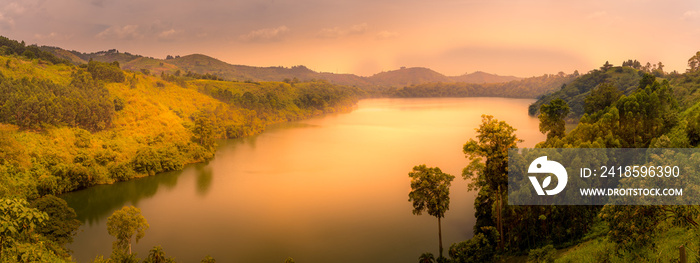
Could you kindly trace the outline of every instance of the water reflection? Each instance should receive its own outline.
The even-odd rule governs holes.
[[[383,99],[363,100],[355,111],[297,122],[278,125],[257,136],[221,143],[215,159],[207,164],[188,165],[183,172],[167,173],[128,182],[96,187],[65,195],[66,199],[86,224],[71,246],[76,262],[88,262],[98,255],[110,255],[112,238],[107,233],[105,223],[108,216],[123,205],[133,204],[139,207],[151,226],[142,240],[132,248],[144,257],[153,246],[161,245],[169,256],[177,258],[178,262],[198,262],[207,254],[222,262],[283,262],[289,255],[299,262],[410,262],[426,251],[437,253],[437,224],[433,216],[414,216],[407,196],[410,189],[408,173],[414,165],[423,164],[440,167],[444,172],[459,176],[467,161],[462,152],[462,145],[474,135],[474,130],[481,122],[481,114],[491,114],[517,128],[517,136],[526,140],[521,146],[533,146],[545,137],[538,131],[538,120],[527,115],[527,107],[533,100],[485,98],[463,98],[459,99]],[[452,184],[450,209],[443,220],[443,240],[446,246],[471,237],[475,219],[473,205],[476,193],[467,191],[467,182],[457,178]]]
[[[213,175],[210,168],[207,168],[206,164],[201,163],[187,166],[185,170],[181,171],[164,173],[152,176],[129,181],[116,183],[111,185],[99,185],[79,191],[66,194],[61,196],[76,212],[80,221],[86,224],[91,225],[98,222],[107,217],[114,211],[125,205],[131,204],[137,206],[142,199],[153,197],[161,189],[172,189],[176,187],[181,174],[196,174],[198,178],[197,191],[203,196],[210,187]]]
[[[211,167],[203,165],[195,165],[195,169],[197,172],[197,193],[201,196],[205,196],[209,190],[212,184],[213,180],[213,172]]]

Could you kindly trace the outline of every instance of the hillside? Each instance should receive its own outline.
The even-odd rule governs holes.
[[[485,72],[477,71],[472,73],[466,74],[460,76],[456,76],[450,77],[453,81],[457,82],[472,83],[476,84],[495,83],[500,83],[514,81],[522,79],[517,77],[511,76],[501,76],[494,74],[487,73]]]
[[[463,82],[438,82],[407,86],[402,88],[384,91],[384,96],[397,97],[499,97],[522,98],[537,98],[554,92],[559,89],[564,85],[576,79],[576,75],[546,75],[505,82],[480,84]]]
[[[500,83],[521,79],[513,76],[501,76],[478,71],[473,73],[449,77],[427,68],[416,67],[412,68],[404,68],[378,73],[369,77],[364,77],[351,74],[339,74],[324,72],[316,72],[304,66],[282,67],[259,67],[230,64],[202,54],[196,54],[158,59],[112,50],[89,53],[82,53],[75,51],[69,51],[54,47],[42,46],[42,50],[51,52],[60,58],[66,59],[77,65],[86,63],[91,60],[103,62],[109,62],[118,61],[124,70],[139,71],[145,70],[151,74],[160,75],[163,71],[167,74],[174,74],[178,69],[183,73],[189,71],[199,74],[211,74],[227,80],[240,81],[280,81],[297,79],[303,81],[323,79],[335,84],[359,87],[369,90],[379,90],[431,83],[452,83],[457,82],[483,84],[490,83]]]
[[[270,124],[301,119],[329,112],[335,112],[351,108],[363,92],[356,88],[335,85],[322,81],[285,83],[281,82],[236,82],[199,79],[202,75],[178,76],[166,74],[161,76],[121,70],[116,63],[98,62],[97,57],[123,58],[130,55],[113,52],[94,57],[87,65],[76,66],[69,63],[52,63],[42,59],[28,57],[37,55],[24,51],[32,49],[11,40],[10,54],[0,55],[0,123],[0,197],[21,197],[33,199],[48,194],[58,194],[100,184],[105,184],[182,168],[184,164],[203,161],[212,157],[217,139],[231,139],[257,134]],[[146,56],[120,63],[124,69],[144,64],[165,71],[172,71],[177,67]],[[62,61],[48,53],[40,54],[49,60]]]
[[[369,81],[375,85],[387,87],[402,87],[427,83],[448,82],[454,82],[451,79],[439,73],[427,68],[417,67],[412,68],[403,68],[396,70],[378,73],[368,78]]]
[[[604,83],[610,83],[619,91],[624,95],[628,95],[635,91],[644,72],[630,67],[609,67],[611,68],[597,69],[592,70],[586,74],[582,75],[564,86],[559,90],[540,99],[530,106],[529,112],[532,116],[537,114],[541,105],[549,102],[555,99],[560,98],[567,102],[572,110],[568,118],[575,119],[579,119],[585,112],[585,106],[584,99],[590,95],[592,90]]]

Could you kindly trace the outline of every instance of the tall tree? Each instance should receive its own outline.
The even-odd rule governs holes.
[[[541,132],[547,134],[547,140],[556,137],[563,137],[565,134],[565,119],[571,110],[565,100],[558,98],[551,101],[550,104],[543,104],[540,108],[540,113],[539,117],[540,123],[539,128]]]
[[[425,211],[430,215],[438,218],[439,242],[439,248],[440,258],[442,258],[443,252],[441,229],[441,219],[449,208],[449,188],[455,176],[444,173],[437,167],[426,167],[426,165],[414,166],[412,172],[408,173],[411,180],[411,187],[412,191],[409,194],[409,200],[413,205],[413,214],[420,215]]]
[[[113,244],[113,250],[118,251],[123,251],[130,255],[131,253],[131,241],[135,234],[135,243],[145,236],[145,232],[149,227],[147,220],[141,215],[141,210],[133,206],[124,206],[123,208],[115,212],[108,218],[107,225],[109,234],[117,238],[117,240]]]
[[[592,90],[589,96],[584,99],[584,107],[585,113],[591,114],[604,109],[609,106],[613,105],[622,95],[622,93],[616,86],[608,82],[606,82],[601,84],[597,87]]]
[[[81,222],[76,219],[77,216],[73,208],[69,207],[66,201],[58,197],[51,195],[47,195],[32,202],[31,206],[39,210],[48,214],[49,218],[44,225],[38,228],[38,232],[60,245],[64,245],[72,242],[75,235],[76,235]]]
[[[490,209],[496,210],[498,232],[500,236],[499,241],[499,248],[503,248],[504,242],[504,235],[502,221],[502,198],[505,194],[507,182],[508,164],[508,150],[512,148],[517,148],[517,143],[522,141],[513,133],[517,130],[503,121],[499,121],[490,115],[482,115],[482,124],[476,129],[477,133],[477,140],[471,139],[464,145],[463,150],[470,162],[468,166],[463,169],[462,175],[464,179],[470,181],[469,186],[469,190],[478,190],[486,196],[493,198],[495,207]]]
[[[690,72],[694,72],[700,69],[700,51],[698,51],[695,55],[688,60],[688,63],[689,69],[686,71]]]

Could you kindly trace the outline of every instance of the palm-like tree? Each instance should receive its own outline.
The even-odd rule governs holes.
[[[433,254],[428,252],[426,252],[422,254],[421,255],[419,258],[419,263],[435,263],[435,260]]]

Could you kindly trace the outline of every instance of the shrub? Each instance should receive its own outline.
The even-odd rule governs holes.
[[[157,151],[150,147],[143,147],[137,151],[132,161],[135,172],[148,174],[149,175],[153,175],[163,170],[161,164],[159,155]]]
[[[168,146],[158,150],[158,154],[160,158],[161,166],[163,172],[167,171],[171,171],[180,170],[184,167],[184,159],[182,155],[178,149],[173,145]]]
[[[116,181],[125,181],[131,179],[135,177],[135,175],[132,164],[130,163],[119,163],[117,164],[112,164],[109,168],[109,172],[110,178],[111,178]]]
[[[528,258],[528,262],[535,263],[553,263],[554,261],[554,256],[556,252],[556,250],[551,244],[537,249],[533,249],[529,251]]]
[[[93,79],[97,80],[101,80],[107,82],[124,82],[126,78],[124,72],[120,68],[118,62],[112,63],[107,63],[95,61],[89,61],[87,68],[88,72],[92,75]]]

